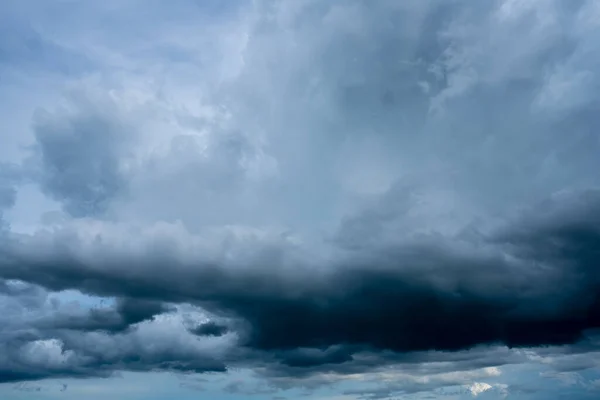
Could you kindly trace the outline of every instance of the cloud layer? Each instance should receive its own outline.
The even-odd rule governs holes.
[[[19,80],[24,70],[52,93],[27,118],[27,135],[1,134],[6,146],[25,140],[0,167],[0,308],[6,311],[0,330],[0,381],[13,382],[58,377],[106,376],[116,371],[157,371],[206,372],[249,367],[280,385],[319,381],[319,373],[340,379],[393,367],[407,374],[436,376],[431,382],[387,388],[376,398],[452,386],[479,396],[508,394],[508,387],[442,374],[550,358],[558,371],[562,361],[573,370],[595,369],[596,331],[600,326],[600,189],[598,180],[600,139],[597,133],[599,8],[595,1],[388,1],[368,2],[274,1],[232,2],[228,8],[182,1],[167,10],[151,1],[143,18],[133,0],[104,6],[56,3],[41,11],[28,2],[5,6],[17,22],[6,26],[8,40],[0,40],[0,70]],[[93,14],[106,19],[113,29],[92,29],[77,22]],[[50,68],[33,56],[42,53],[58,67]],[[61,26],[47,15],[73,15]],[[32,186],[41,202],[27,199]],[[71,292],[84,297],[65,302]],[[30,33],[18,22],[29,19]]]

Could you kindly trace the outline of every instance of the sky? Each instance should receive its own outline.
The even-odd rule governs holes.
[[[100,399],[145,400],[187,399],[354,400],[464,399],[583,400],[600,398],[600,87],[600,2],[593,0],[104,0],[2,0],[0,10],[0,399]]]

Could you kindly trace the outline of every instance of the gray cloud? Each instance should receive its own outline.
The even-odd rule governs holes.
[[[151,319],[155,316],[168,312],[169,308],[159,303],[128,299],[117,299],[116,307],[110,309],[94,308],[82,314],[63,314],[59,312],[54,313],[49,320],[33,324],[34,327],[39,327],[46,330],[57,329],[63,329],[81,331],[96,331],[121,332],[127,330],[132,325]]]
[[[212,342],[205,347],[199,346],[173,314],[175,310],[155,303],[129,299],[118,300],[114,306],[84,306],[75,302],[65,302],[36,286],[12,281],[1,281],[0,286],[0,309],[4,312],[1,317],[0,340],[2,355],[0,359],[0,382],[11,382],[37,380],[45,378],[107,376],[120,369],[139,371],[148,371],[156,369],[191,371],[223,371],[225,366],[215,358],[221,344]],[[164,314],[162,322],[154,319],[157,314]],[[171,335],[179,330],[179,338]],[[165,326],[170,337],[165,337]]]
[[[210,321],[199,325],[191,330],[191,332],[197,335],[206,336],[221,336],[227,332],[228,328],[224,325],[219,324],[213,321]]]
[[[22,311],[1,330],[0,381],[18,381],[64,376],[103,376],[118,370],[224,371],[228,366],[250,366],[280,386],[308,385],[391,366],[408,375],[431,375],[533,361],[522,349],[526,349],[561,371],[595,368],[595,329],[600,328],[599,221],[597,105],[598,30],[593,20],[594,1],[544,2],[398,1],[326,3],[311,0],[300,3],[255,1],[220,30],[201,32],[217,36],[207,53],[216,57],[212,65],[193,56],[177,58],[177,69],[162,68],[156,86],[152,67],[127,74],[131,53],[161,67],[161,46],[195,50],[191,34],[175,29],[161,44],[142,52],[133,36],[120,45],[108,40],[107,63],[120,61],[125,78],[82,84],[99,87],[67,98],[67,107],[34,115],[32,152],[21,170],[70,216],[29,234],[7,230],[0,238],[0,277],[25,282],[24,287],[1,281],[0,290],[7,307]],[[48,295],[66,290],[118,299],[114,306],[88,309],[48,306]],[[421,383],[406,378],[401,385],[353,394],[381,398],[465,383],[462,377]],[[13,206],[18,188],[17,181],[0,171],[0,208]],[[190,321],[181,316],[185,307],[200,308],[210,317]],[[199,80],[192,91],[180,76]],[[140,26],[146,44],[153,31]],[[242,392],[244,385],[233,383],[228,389]]]
[[[584,192],[553,200],[548,206],[539,206],[512,224],[476,241],[436,235],[422,235],[386,246],[369,245],[337,260],[333,266],[319,266],[319,274],[301,264],[294,266],[295,272],[278,271],[262,265],[274,251],[248,257],[254,262],[243,270],[235,270],[235,265],[215,265],[197,258],[191,265],[175,261],[187,255],[175,252],[161,252],[158,261],[148,247],[138,255],[123,253],[117,258],[97,258],[101,254],[115,254],[114,243],[93,242],[91,246],[71,236],[70,247],[58,246],[46,238],[17,238],[4,249],[5,261],[0,267],[3,276],[37,283],[53,290],[79,289],[90,293],[194,303],[214,313],[241,319],[241,344],[255,350],[276,351],[280,362],[291,367],[332,366],[352,361],[357,350],[404,352],[434,350],[455,351],[483,344],[502,344],[519,347],[571,344],[583,339],[585,330],[600,327],[598,290],[600,282],[595,271],[599,235],[594,218],[600,205],[600,195],[596,192]],[[98,324],[114,330],[121,324],[98,320],[98,315],[91,313],[84,324],[72,319],[65,320],[75,328],[86,330]],[[129,312],[131,322],[137,316],[148,317],[163,310],[152,306],[147,312]],[[22,252],[36,242],[42,257]],[[170,264],[170,277],[166,280],[158,266]],[[337,350],[317,351],[335,345],[343,346]],[[121,311],[125,320],[128,315],[126,306]],[[125,271],[123,265],[134,266]]]
[[[124,124],[116,119],[118,115],[110,112],[110,104],[107,105],[108,110],[102,110],[96,102],[90,110],[84,105],[89,99],[81,95],[72,100],[77,104],[77,111],[61,110],[54,114],[43,111],[39,111],[34,122],[34,128],[36,140],[36,160],[39,164],[38,179],[41,187],[48,195],[63,204],[64,210],[74,217],[99,216],[105,212],[114,198],[125,193],[127,183],[122,164],[122,145],[132,135]]]
[[[91,67],[88,59],[82,55],[75,53],[45,37],[26,23],[26,18],[17,17],[15,12],[18,7],[6,3],[3,7],[3,14],[1,18],[0,49],[0,66],[4,71],[12,69],[38,72],[42,68],[47,71],[66,74],[73,73],[80,73]]]
[[[12,207],[16,200],[17,191],[16,189],[21,179],[20,168],[15,165],[4,163],[0,163],[0,230],[5,228],[5,222],[3,219],[4,212]]]

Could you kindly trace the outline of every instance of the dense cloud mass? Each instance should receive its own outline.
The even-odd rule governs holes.
[[[0,382],[34,381],[47,378],[108,376],[117,371],[225,372],[228,368],[250,368],[282,388],[301,380],[305,386],[396,367],[400,382],[376,389],[351,389],[347,394],[373,399],[434,390],[496,375],[497,366],[542,360],[560,372],[595,369],[600,315],[600,139],[598,134],[600,9],[594,0],[494,1],[260,1],[232,2],[230,8],[187,9],[186,1],[165,11],[152,2],[142,18],[127,1],[110,7],[69,5],[73,21],[95,12],[115,27],[110,32],[70,22],[36,44],[78,71],[55,100],[41,102],[29,117],[29,143],[0,169]],[[0,40],[0,71],[15,74],[16,50]],[[459,393],[507,395],[509,387],[476,382]],[[28,11],[28,1],[6,8],[17,17]],[[59,15],[66,5],[57,2],[42,11]],[[22,65],[33,77],[41,73],[31,60]],[[39,208],[27,198],[27,190],[38,190]],[[34,13],[38,27],[53,22]],[[411,381],[415,375],[432,375],[431,381]],[[136,34],[118,36],[133,24]],[[199,17],[214,12],[213,20]]]
[[[470,230],[451,236],[421,233],[392,244],[366,245],[331,256],[315,266],[311,256],[283,240],[269,242],[253,238],[248,243],[242,238],[229,238],[231,251],[245,251],[244,259],[218,261],[202,254],[188,253],[201,238],[190,236],[180,238],[182,242],[173,243],[169,231],[138,239],[135,251],[120,249],[123,238],[116,232],[105,236],[81,237],[72,230],[6,240],[2,270],[5,277],[34,283],[56,291],[71,289],[108,296],[125,296],[157,301],[184,302],[199,305],[209,311],[240,318],[247,323],[242,342],[260,350],[293,349],[299,347],[325,348],[336,345],[358,345],[381,350],[404,351],[465,349],[480,344],[504,344],[510,346],[531,346],[575,343],[587,329],[600,328],[600,276],[596,270],[600,245],[599,217],[600,191],[570,194],[537,206],[537,210],[519,215],[518,221],[477,236]],[[91,313],[88,321],[67,320],[62,323],[78,325],[80,330],[95,329],[117,330],[163,311],[158,305],[120,303],[120,318],[113,321],[110,315]],[[167,264],[170,272],[165,276],[164,268]],[[198,329],[212,331],[209,325]],[[60,247],[53,241],[62,238]]]
[[[222,346],[218,341],[196,343],[184,327],[192,322],[184,320],[162,305],[142,300],[122,299],[90,308],[85,306],[85,299],[75,297],[69,301],[50,294],[38,286],[4,280],[0,284],[0,298],[2,302],[2,311],[0,335],[2,350],[0,376],[1,382],[11,382],[42,379],[52,377],[85,376],[107,376],[116,369],[148,371],[157,368],[188,371],[223,371],[225,366],[215,358]],[[204,317],[196,312],[187,317],[199,321]]]

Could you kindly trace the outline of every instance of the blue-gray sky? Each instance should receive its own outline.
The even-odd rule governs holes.
[[[371,400],[412,399],[597,399],[600,394],[600,127],[600,3],[594,0],[332,0],[106,0],[4,0],[0,6],[0,398],[4,399],[255,399]]]

